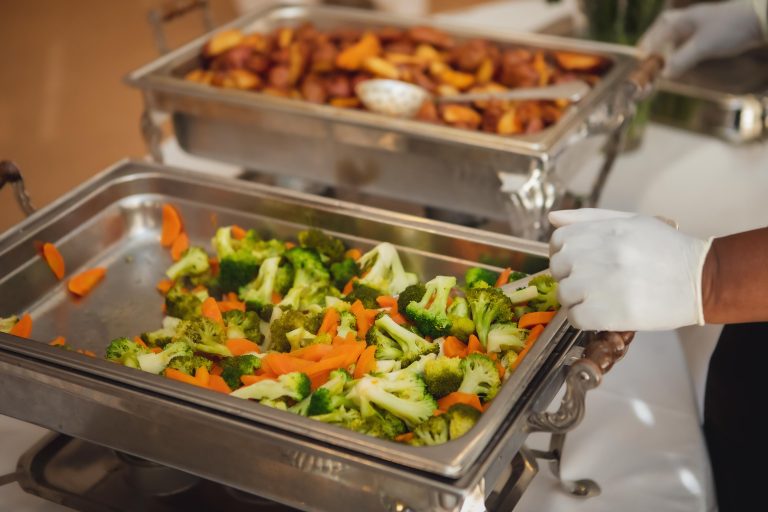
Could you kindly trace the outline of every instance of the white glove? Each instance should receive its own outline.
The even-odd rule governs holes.
[[[670,10],[662,13],[638,43],[639,47],[646,52],[666,55],[666,64],[663,74],[668,77],[678,76],[699,62],[708,58],[721,57],[735,55],[748,48],[764,42],[766,17],[768,6],[768,0],[735,0],[724,2],[700,4],[683,9]],[[672,47],[671,55],[667,55]]]
[[[548,217],[553,226],[558,226],[550,240],[550,272],[559,283],[558,300],[568,310],[568,318],[573,325],[584,330],[633,331],[638,330],[663,330],[704,323],[701,290],[701,274],[711,240],[701,240],[681,233],[657,218],[616,211],[595,209],[552,211]]]

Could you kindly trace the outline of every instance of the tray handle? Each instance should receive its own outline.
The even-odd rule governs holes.
[[[16,200],[23,213],[28,216],[36,211],[26,190],[22,174],[17,165],[7,159],[0,162],[0,190],[7,184],[10,184],[13,188]]]
[[[206,32],[213,30],[214,26],[211,14],[210,5],[208,0],[172,0],[165,1],[161,7],[150,9],[148,13],[148,21],[151,27],[157,50],[161,54],[165,54],[169,52],[170,48],[167,41],[164,28],[166,23],[170,22],[198,9],[202,10],[203,23]]]

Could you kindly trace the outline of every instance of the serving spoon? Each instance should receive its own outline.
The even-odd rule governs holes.
[[[482,92],[440,96],[433,95],[425,89],[417,85],[403,81],[388,79],[371,79],[359,83],[355,89],[357,95],[368,110],[379,113],[398,117],[411,118],[416,115],[424,101],[431,99],[436,102],[451,103],[496,100],[552,100],[563,99],[573,102],[580,101],[590,90],[590,85],[580,80],[576,80],[549,86],[529,88],[520,88],[502,92]]]

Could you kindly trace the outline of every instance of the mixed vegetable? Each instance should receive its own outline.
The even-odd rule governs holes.
[[[299,233],[296,242],[260,238],[256,231],[233,226],[219,227],[212,240],[213,256],[202,247],[189,246],[178,211],[168,204],[163,208],[163,242],[175,260],[157,287],[164,297],[164,318],[159,329],[110,341],[104,357],[115,363],[354,430],[361,433],[420,446],[440,444],[459,437],[471,429],[557,310],[556,284],[548,275],[534,278],[529,285],[508,296],[497,287],[523,275],[508,270],[500,274],[481,267],[469,269],[461,287],[454,276],[436,276],[425,282],[406,270],[394,245],[383,242],[365,253],[322,231],[311,229]],[[0,318],[0,331],[29,336],[31,318]],[[187,246],[174,252],[173,247],[182,235]],[[57,338],[52,344],[66,346],[65,340]]]

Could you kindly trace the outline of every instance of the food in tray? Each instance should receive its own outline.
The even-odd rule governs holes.
[[[225,30],[214,35],[202,48],[198,66],[184,75],[187,80],[219,87],[256,91],[270,95],[347,108],[363,108],[355,93],[356,84],[372,78],[389,78],[417,84],[435,95],[453,95],[462,92],[502,92],[511,88],[544,86],[579,79],[594,85],[611,64],[607,59],[594,55],[503,46],[484,39],[457,40],[447,33],[428,27],[401,29],[390,27],[366,31],[352,28],[320,31],[309,22],[298,27],[280,27],[269,33],[245,34],[235,29]],[[427,99],[416,117],[422,121],[503,135],[535,133],[557,122],[568,105],[568,101],[479,101],[469,104],[436,103]]]
[[[295,241],[260,238],[256,231],[228,225],[214,231],[212,256],[203,247],[189,246],[166,271],[158,286],[165,316],[160,329],[110,341],[104,357],[119,364],[347,428],[365,434],[419,446],[440,444],[461,436],[473,426],[557,311],[556,284],[549,276],[539,276],[507,297],[498,287],[525,275],[507,269],[502,274],[479,266],[468,270],[460,287],[455,276],[436,276],[426,281],[405,269],[395,246],[383,242],[365,253],[316,228],[300,232]],[[162,244],[172,248],[178,238],[185,235],[179,212],[167,204],[163,209]],[[29,336],[30,317],[0,319],[0,331]],[[70,348],[62,337],[50,344]]]

